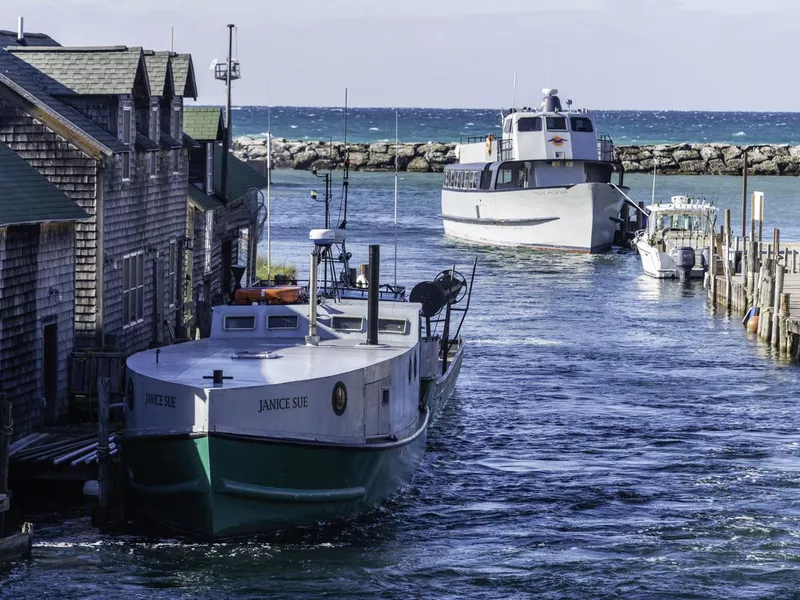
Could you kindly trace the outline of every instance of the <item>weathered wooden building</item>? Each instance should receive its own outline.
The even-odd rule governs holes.
[[[125,354],[168,340],[182,321],[183,254],[186,243],[186,189],[188,178],[188,157],[183,145],[182,118],[184,95],[196,96],[190,59],[181,58],[182,86],[175,87],[172,66],[173,54],[123,46],[86,48],[14,45],[0,52],[0,138],[83,208],[90,216],[76,227],[75,346],[113,349]]]
[[[13,402],[15,431],[24,435],[44,423],[54,422],[65,412],[67,401],[67,373],[74,332],[74,281],[75,223],[87,217],[86,212],[6,145],[0,141],[0,387]]]
[[[255,259],[255,247],[251,244],[256,237],[255,205],[264,198],[257,193],[266,186],[266,178],[230,153],[227,195],[222,190],[222,142],[225,130],[221,107],[187,107],[184,114],[186,134],[195,142],[189,150],[189,192],[188,229],[194,233],[191,282],[193,302],[201,322],[208,317],[208,306],[226,301],[229,297],[233,286],[231,266],[235,264],[253,263]],[[205,327],[201,325],[201,333],[205,333]]]

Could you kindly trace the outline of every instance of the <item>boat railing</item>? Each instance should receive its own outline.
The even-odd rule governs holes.
[[[506,161],[513,160],[513,139],[501,139],[497,141],[497,153],[498,161]]]
[[[459,143],[462,144],[485,143],[489,139],[491,134],[480,136],[474,136],[464,137],[460,138]]]
[[[607,134],[597,134],[598,156],[600,161],[610,162],[614,162],[614,146],[612,138]]]

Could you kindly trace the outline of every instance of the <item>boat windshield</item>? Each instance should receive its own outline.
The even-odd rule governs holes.
[[[657,223],[657,229],[662,230],[666,229],[687,231],[705,231],[708,227],[708,220],[706,216],[701,214],[670,213],[659,216]]]

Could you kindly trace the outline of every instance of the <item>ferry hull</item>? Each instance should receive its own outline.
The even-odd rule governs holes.
[[[583,253],[603,252],[611,248],[624,198],[618,190],[606,183],[587,183],[564,187],[493,191],[489,192],[474,191],[442,190],[442,213],[445,234],[450,237],[481,244],[571,251]]]
[[[396,494],[410,481],[424,454],[427,432],[427,419],[419,431],[406,443],[387,444],[383,447],[364,445],[350,447],[294,443],[245,437],[236,435],[168,436],[157,438],[128,438],[123,441],[123,452],[133,491],[139,499],[143,516],[150,521],[197,536],[212,538],[247,535],[312,524],[366,511],[384,502]]]

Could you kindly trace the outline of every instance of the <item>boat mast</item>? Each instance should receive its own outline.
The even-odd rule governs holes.
[[[267,187],[267,193],[266,197],[267,201],[267,279],[268,284],[271,279],[271,170],[272,166],[271,151],[272,147],[271,136],[271,106],[268,106],[268,123],[266,143],[267,147],[266,165]]]
[[[394,194],[394,286],[397,287],[397,259],[398,237],[398,152],[399,148],[398,123],[399,119],[397,110],[395,110],[396,124],[395,156]]]
[[[655,204],[655,199],[656,179],[656,166],[657,164],[654,158],[653,173],[652,189],[651,200],[651,204]]]
[[[343,180],[343,217],[339,227],[345,230],[347,221],[347,207],[349,178],[349,153],[347,145],[347,119],[348,97],[348,91],[345,87],[344,108],[344,146],[345,154]]]

